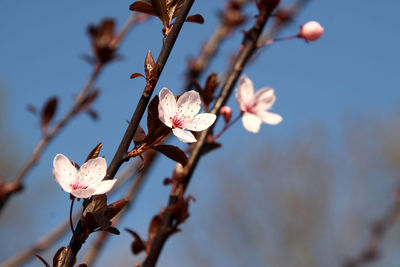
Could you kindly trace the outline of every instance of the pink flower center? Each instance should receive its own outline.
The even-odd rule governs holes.
[[[246,105],[245,108],[245,112],[252,113],[254,112],[253,107],[252,105]]]
[[[75,182],[74,184],[70,185],[72,188],[72,190],[82,189],[86,189],[88,187],[86,186],[80,185],[79,182]]]
[[[183,124],[184,122],[183,118],[179,117],[176,114],[172,119],[172,128],[181,128],[181,129],[183,128]]]

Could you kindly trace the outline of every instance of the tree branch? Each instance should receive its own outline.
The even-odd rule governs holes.
[[[219,115],[219,110],[226,102],[231,94],[236,83],[244,67],[257,48],[257,41],[260,36],[265,25],[279,1],[260,1],[266,3],[265,7],[260,9],[260,13],[253,27],[247,32],[245,34],[238,57],[230,74],[222,87],[221,92],[212,109],[211,113]],[[166,241],[171,234],[175,219],[171,210],[171,207],[178,201],[178,196],[173,192],[170,196],[168,206],[163,214],[162,222],[156,235],[153,241],[149,252],[142,265],[144,267],[150,267],[155,266],[157,262],[162,249]],[[202,132],[193,150],[188,163],[185,167],[185,175],[182,180],[183,191],[185,190],[188,184],[200,158],[202,150],[206,143],[206,139],[208,135],[212,131],[213,127],[210,128]]]

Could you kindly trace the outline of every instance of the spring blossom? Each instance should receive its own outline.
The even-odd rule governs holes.
[[[178,100],[176,100],[172,92],[165,88],[163,88],[159,94],[159,104],[158,108],[159,118],[166,126],[171,128],[174,135],[183,142],[191,143],[197,141],[194,136],[190,131],[203,131],[212,125],[216,119],[216,115],[209,113],[204,113],[198,114],[201,106],[201,101],[199,93],[193,90],[186,92],[180,96]]]
[[[324,33],[324,29],[318,22],[314,21],[309,21],[311,22],[308,22],[304,25],[300,27],[300,32],[298,36],[298,37],[302,38],[306,41],[315,41],[319,39],[323,34]]]
[[[282,121],[282,117],[280,115],[266,111],[271,108],[274,103],[276,98],[274,94],[274,90],[271,88],[263,88],[254,93],[253,83],[248,77],[244,75],[239,78],[239,86],[236,92],[236,99],[240,109],[243,113],[242,118],[242,122],[245,129],[256,134],[259,130],[262,122],[268,124],[274,125],[278,124]]]
[[[116,181],[115,179],[102,181],[105,176],[107,167],[106,160],[101,157],[89,160],[81,166],[79,170],[73,165],[67,157],[62,154],[57,154],[54,159],[53,164],[53,175],[63,190],[71,194],[77,198],[88,198],[94,195],[103,194],[111,190]]]

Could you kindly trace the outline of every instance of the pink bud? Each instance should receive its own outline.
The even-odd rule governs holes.
[[[324,29],[318,22],[314,21],[309,21],[311,22],[308,22],[304,25],[300,27],[300,32],[298,35],[298,37],[302,38],[306,41],[315,41],[319,39],[323,34],[324,33]]]
[[[220,110],[220,114],[224,116],[224,119],[226,123],[230,123],[229,122],[231,118],[232,110],[229,106],[223,106]]]

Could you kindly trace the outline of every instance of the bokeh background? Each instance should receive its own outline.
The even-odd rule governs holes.
[[[180,233],[169,239],[161,257],[159,266],[340,266],[347,259],[356,256],[367,245],[372,223],[383,216],[393,203],[400,173],[400,89],[400,55],[398,51],[400,44],[398,12],[400,3],[394,0],[380,2],[339,0],[335,1],[311,1],[301,12],[294,23],[281,32],[280,36],[297,34],[299,25],[311,20],[318,20],[325,28],[325,35],[317,42],[308,44],[301,40],[277,43],[263,50],[244,71],[254,82],[256,89],[267,86],[274,87],[277,98],[273,111],[282,115],[284,121],[278,126],[263,125],[259,134],[247,133],[239,122],[221,138],[223,146],[202,159],[187,192],[197,198],[190,208],[190,217]],[[115,18],[119,29],[129,15],[129,1],[20,1],[2,0],[0,4],[0,110],[0,177],[10,181],[29,156],[41,136],[39,120],[25,109],[30,104],[39,107],[52,95],[60,99],[56,120],[68,109],[90,73],[91,67],[81,59],[80,54],[90,54],[90,45],[86,32],[87,24],[98,24],[105,17]],[[69,196],[61,191],[51,175],[53,157],[60,152],[81,164],[89,152],[100,140],[104,144],[102,154],[110,161],[126,128],[126,120],[130,118],[144,84],[144,79],[129,80],[130,73],[143,72],[143,60],[149,49],[156,58],[162,45],[161,24],[156,18],[133,28],[118,51],[124,58],[107,66],[96,83],[102,93],[93,106],[100,116],[98,122],[83,114],[73,119],[48,148],[25,182],[26,191],[13,197],[0,215],[0,263],[28,246],[68,217]],[[201,13],[207,22],[203,25],[185,24],[158,84],[157,92],[164,86],[178,94],[184,84],[188,57],[197,55],[218,22],[217,11],[225,6],[223,1],[204,0],[195,2],[191,13]],[[146,237],[149,220],[167,201],[169,188],[162,185],[162,180],[171,174],[174,163],[163,157],[151,172],[133,206],[118,229],[131,228]],[[131,236],[123,230],[120,236],[113,237],[94,266],[131,266],[141,260],[130,253]],[[387,233],[380,249],[379,259],[368,266],[400,266],[400,227],[395,223]],[[238,49],[243,34],[237,30],[223,45],[207,71],[220,73],[226,69],[229,56]],[[59,247],[68,243],[70,233],[41,256],[49,260]],[[246,9],[249,19],[243,30],[254,21],[255,8],[250,6]],[[25,266],[40,266],[39,260],[33,259]],[[111,199],[117,200],[124,192],[120,189]],[[231,99],[234,114],[238,113],[235,101]],[[169,142],[184,148],[174,137]]]

